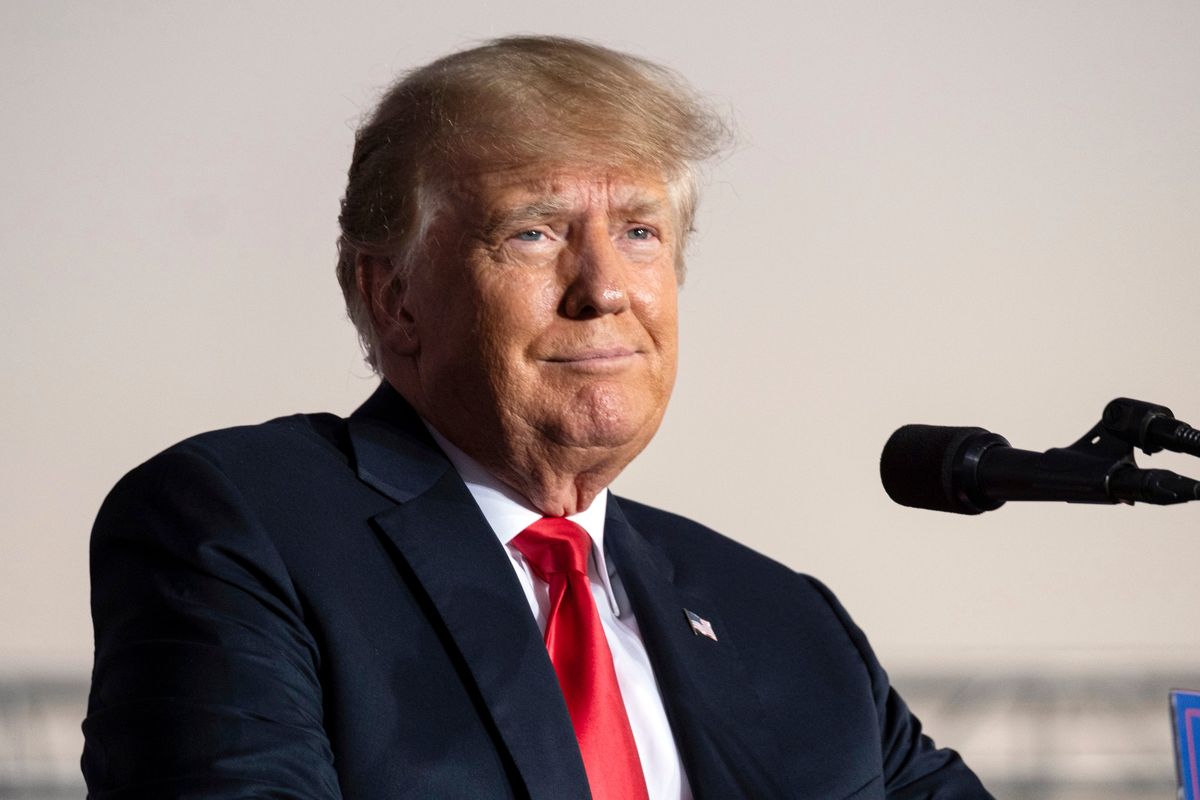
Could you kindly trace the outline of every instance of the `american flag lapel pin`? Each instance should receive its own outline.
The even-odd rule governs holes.
[[[711,622],[701,617],[697,614],[687,609],[683,609],[692,631],[695,636],[703,636],[708,638],[715,642],[718,638],[712,626]]]

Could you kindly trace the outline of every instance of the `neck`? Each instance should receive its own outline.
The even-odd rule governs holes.
[[[616,475],[605,471],[569,471],[541,468],[542,460],[531,462],[528,469],[511,469],[509,460],[501,460],[487,464],[447,438],[432,422],[424,421],[437,443],[446,453],[464,479],[481,483],[501,483],[511,492],[513,499],[549,517],[570,516],[587,510]]]
[[[535,467],[532,471],[492,468],[493,474],[528,500],[532,507],[548,517],[569,516],[586,510],[594,500],[615,478],[619,471],[597,470],[565,473],[560,470],[539,469]]]
[[[481,450],[450,439],[452,443],[498,479],[519,494],[532,508],[549,517],[569,516],[586,510],[600,493],[616,478],[629,459],[605,450],[557,447],[543,442],[528,448],[515,447],[502,450]]]

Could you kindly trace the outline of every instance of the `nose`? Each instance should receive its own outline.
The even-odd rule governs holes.
[[[562,266],[565,273],[565,287],[560,311],[570,319],[587,319],[621,312],[629,308],[626,259],[613,242],[605,225],[587,225],[580,233],[578,240],[573,243]]]

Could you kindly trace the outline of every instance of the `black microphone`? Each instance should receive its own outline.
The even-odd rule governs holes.
[[[977,514],[1000,507],[1008,500],[1114,504],[1141,502],[1166,505],[1200,499],[1200,482],[1163,469],[1140,470],[1132,461],[1132,448],[1124,459],[1109,449],[1088,450],[1088,436],[1070,448],[1057,448],[1041,453],[1012,448],[1006,438],[977,427],[951,427],[924,425],[905,425],[894,432],[885,445],[880,462],[880,473],[886,492],[895,502],[911,507],[965,514]]]

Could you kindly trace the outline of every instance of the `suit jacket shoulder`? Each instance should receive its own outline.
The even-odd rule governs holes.
[[[121,480],[103,504],[92,533],[91,560],[95,656],[82,763],[91,796],[354,798],[586,798],[586,781],[568,716],[536,624],[504,553],[460,479],[418,423],[388,398],[385,413],[359,413],[345,420],[329,415],[300,415],[193,436],[150,459]]]

